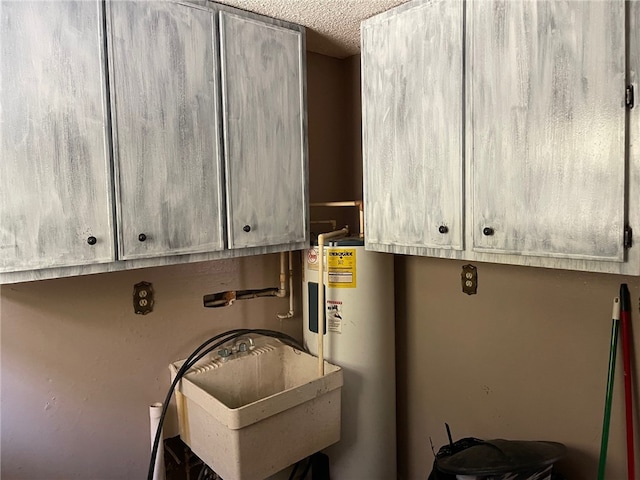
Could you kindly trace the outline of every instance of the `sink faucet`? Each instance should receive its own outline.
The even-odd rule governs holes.
[[[255,344],[253,338],[249,337],[240,337],[235,341],[234,347],[237,353],[245,353],[255,348]]]
[[[222,362],[226,362],[234,354],[239,356],[248,352],[255,348],[255,344],[253,338],[248,336],[246,337],[240,337],[236,340],[232,346],[226,346],[218,350],[218,356],[221,358]]]
[[[230,349],[226,347],[219,350],[218,351],[218,355],[221,359],[225,363],[233,353],[231,349]]]

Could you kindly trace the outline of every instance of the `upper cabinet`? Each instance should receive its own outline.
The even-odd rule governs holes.
[[[109,148],[109,137],[102,5],[101,1],[57,2],[21,1],[0,2],[0,272],[22,271],[42,268],[101,263],[115,261]]]
[[[164,255],[215,251],[224,248],[223,211],[223,192],[219,136],[220,112],[216,23],[215,12],[195,6],[165,2],[142,2],[116,1],[107,3],[114,157],[120,259],[130,259]]]
[[[627,113],[625,107],[625,4],[621,1],[566,2],[483,1],[468,3],[469,15],[468,32],[470,47],[468,56],[470,127],[473,216],[473,250],[614,261],[624,261],[625,193],[625,129]]]
[[[640,224],[640,136],[638,107],[627,105],[627,88],[638,88],[640,7],[635,3],[618,0],[596,2],[462,1],[427,1],[417,0],[363,22],[362,39],[363,138],[366,238],[369,250],[481,261],[640,275],[640,252],[631,242],[631,227]],[[431,236],[443,231],[440,246]]]
[[[459,250],[463,248],[463,59],[462,2],[440,1],[403,7],[364,23],[362,30],[362,51],[363,139],[366,238],[368,244],[384,249],[388,246],[401,245],[408,248],[427,247]]]
[[[304,242],[308,237],[308,205],[305,88],[305,46],[303,30],[266,22],[255,18],[226,11],[220,11],[220,30],[225,158],[229,248],[241,248]]]
[[[0,2],[0,21],[0,283],[38,279],[300,249],[309,241],[304,27],[205,2],[89,1]]]

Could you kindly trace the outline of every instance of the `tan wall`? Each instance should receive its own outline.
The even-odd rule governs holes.
[[[146,477],[149,447],[148,404],[164,399],[169,383],[168,363],[184,358],[208,337],[235,328],[273,328],[300,337],[300,317],[280,322],[274,315],[288,310],[288,300],[271,298],[243,301],[226,308],[206,309],[201,305],[203,294],[232,289],[278,286],[279,255],[77,277],[3,286],[0,293],[2,390],[1,395],[1,478],[6,479],[52,480],[57,479],[132,479]],[[132,303],[133,285],[141,281],[152,282],[156,296],[155,311],[144,316],[134,314]],[[174,413],[165,430],[167,436],[177,435]]]
[[[352,89],[354,83],[350,72],[345,66],[349,60],[341,60],[313,53],[307,51],[308,59],[307,81],[308,85],[310,174],[310,202],[331,202],[361,199],[361,181],[353,182],[362,176],[358,169],[361,162],[359,152],[354,153],[353,146],[360,143],[354,141],[354,128],[359,129],[359,124],[354,126],[352,105],[354,100]],[[353,232],[358,230],[358,214],[355,208],[312,208],[311,221],[336,219],[338,229],[347,224]],[[312,224],[311,232],[318,233],[331,230],[326,224]]]
[[[346,70],[346,79],[348,86],[348,109],[347,116],[349,123],[350,141],[347,147],[351,162],[354,162],[352,183],[355,196],[361,199],[363,198],[363,187],[362,180],[363,176],[362,165],[362,134],[361,123],[362,119],[361,102],[361,55],[355,55],[345,59],[343,65]]]
[[[437,449],[447,442],[445,422],[449,423],[455,439],[466,437],[560,441],[569,447],[569,456],[557,466],[569,479],[588,480],[597,478],[611,328],[612,298],[617,296],[621,282],[627,282],[631,291],[634,322],[639,325],[640,278],[478,263],[478,294],[470,296],[461,292],[461,266],[468,262],[427,258],[396,256],[396,306],[398,398],[398,438],[399,470],[405,479],[423,479],[433,463],[429,437]],[[626,479],[626,469],[622,365],[619,351],[609,448],[607,480]],[[636,434],[640,432],[637,359],[635,355]],[[640,327],[636,327],[634,337],[634,352],[640,352]]]

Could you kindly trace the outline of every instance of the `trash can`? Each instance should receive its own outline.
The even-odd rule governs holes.
[[[553,464],[566,455],[566,448],[562,443],[545,441],[514,441],[501,439],[487,440],[481,440],[474,438],[465,438],[441,448],[436,456],[434,467],[428,480],[552,480]]]

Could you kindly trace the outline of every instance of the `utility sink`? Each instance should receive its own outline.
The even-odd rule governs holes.
[[[325,362],[325,376],[318,376],[318,358],[274,340],[270,342],[224,361],[218,358],[199,363],[187,372],[177,386],[176,397],[181,438],[203,461],[225,480],[256,480],[263,479],[340,440],[340,417],[341,389],[343,382],[341,367]],[[179,361],[170,365],[172,381],[184,361]]]

